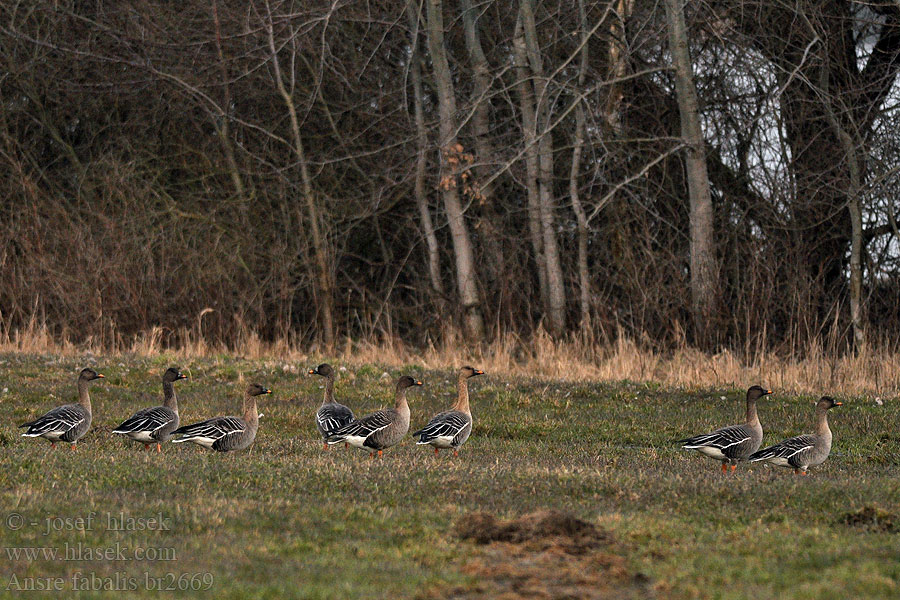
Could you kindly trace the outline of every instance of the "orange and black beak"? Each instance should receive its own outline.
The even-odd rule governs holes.
[[[474,369],[474,374],[477,375],[483,375],[486,373],[482,370],[478,369]]]
[[[317,370],[315,369],[309,369],[308,372],[308,374],[317,374]]]
[[[423,385],[423,382],[419,380],[416,380],[414,385],[421,386]]]

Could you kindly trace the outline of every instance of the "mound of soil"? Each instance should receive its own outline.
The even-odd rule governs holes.
[[[651,597],[646,576],[629,572],[625,558],[618,552],[613,537],[593,524],[560,511],[538,511],[505,522],[485,512],[467,514],[454,525],[454,534],[458,537],[485,546],[463,566],[463,572],[475,578],[475,586],[453,590],[448,598],[461,599],[492,598],[506,600],[516,598],[555,599],[626,599]]]
[[[858,510],[846,513],[841,517],[840,521],[845,524],[866,529],[870,531],[891,533],[899,531],[897,516],[889,512],[874,506],[866,506]]]

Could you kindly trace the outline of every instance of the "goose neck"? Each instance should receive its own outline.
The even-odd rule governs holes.
[[[459,377],[457,385],[457,399],[453,409],[470,415],[470,409],[468,387],[467,378],[463,377]]]
[[[89,394],[89,382],[83,379],[79,379],[78,386],[79,404],[85,408],[89,414],[91,412],[91,402]]]
[[[325,389],[323,401],[323,404],[334,403],[334,388],[335,380],[334,375],[328,375],[326,378]]]
[[[163,381],[164,401],[164,406],[170,408],[176,412],[178,411],[177,398],[174,388],[174,383],[167,381]]]

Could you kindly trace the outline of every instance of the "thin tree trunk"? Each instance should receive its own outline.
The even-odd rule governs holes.
[[[624,94],[622,80],[626,76],[628,62],[625,24],[629,18],[633,9],[634,0],[616,0],[614,14],[611,20],[610,31],[609,57],[610,79],[615,80],[609,87],[609,92],[605,109],[605,117],[612,130],[617,134],[621,133],[621,105]]]
[[[425,0],[427,19],[426,30],[437,92],[440,123],[440,146],[442,154],[442,166],[441,187],[454,249],[458,289],[462,305],[465,330],[469,339],[480,340],[484,339],[484,327],[480,295],[478,291],[472,246],[455,181],[455,172],[444,173],[448,158],[456,151],[456,105],[451,72],[444,45],[444,32],[441,0]]]
[[[576,109],[576,119],[569,182],[569,190],[572,207],[576,217],[578,252],[577,263],[579,278],[579,288],[580,326],[582,331],[588,334],[591,330],[590,297],[590,285],[587,261],[588,220],[580,199],[578,181],[584,140],[586,119],[582,103],[580,100]],[[584,86],[589,59],[588,44],[584,43],[580,52],[580,60],[578,82],[575,93],[580,93]],[[578,2],[582,42],[588,34],[584,0]]]
[[[220,116],[221,122],[216,123],[217,132],[224,151],[229,171],[237,196],[242,199],[246,199],[244,185],[235,157],[229,131],[229,114],[231,103],[231,96],[227,70],[221,40],[221,32],[217,2],[213,2],[212,8],[216,37],[216,46],[222,78],[224,97],[223,106]]]
[[[330,272],[327,265],[327,255],[320,227],[318,210],[315,201],[300,131],[296,107],[291,94],[286,88],[283,78],[274,39],[273,22],[270,7],[267,1],[267,20],[265,24],[271,54],[276,86],[285,104],[289,114],[291,131],[294,143],[294,149],[301,172],[301,181],[309,219],[316,265],[317,299],[322,319],[318,329],[322,334],[323,341],[328,348],[333,347],[334,341],[333,308],[333,297]]]
[[[550,116],[549,97],[539,43],[537,37],[533,10],[534,0],[522,0],[520,7],[528,60],[531,67],[536,103],[536,136],[541,135],[538,141],[539,159],[539,201],[543,243],[546,264],[549,305],[549,329],[555,336],[565,332],[565,289],[555,228],[553,181],[554,163]]]
[[[462,0],[463,18],[466,46],[472,66],[474,83],[473,101],[475,105],[472,123],[475,142],[476,157],[474,169],[479,182],[488,180],[489,166],[494,160],[494,155],[489,136],[489,115],[488,92],[490,86],[489,65],[480,42],[476,19],[476,10],[472,5],[471,0]],[[488,184],[479,190],[483,202],[488,203],[493,199],[493,184]]]
[[[713,213],[707,169],[705,144],[699,118],[699,105],[693,77],[682,0],[666,0],[670,49],[675,70],[676,87],[681,123],[681,135],[686,145],[686,172],[690,202],[690,270],[695,340],[702,346],[710,344],[711,322],[715,305],[717,272],[713,241]]]
[[[866,341],[865,337],[864,314],[862,295],[862,253],[863,239],[861,205],[862,175],[857,150],[858,146],[854,142],[854,138],[841,123],[834,111],[828,73],[828,69],[821,69],[821,88],[824,108],[829,123],[842,148],[848,166],[849,178],[847,194],[848,200],[847,204],[851,223],[850,284],[850,312],[854,346],[858,352],[863,349]]]
[[[410,71],[413,88],[414,115],[417,137],[417,154],[414,189],[423,235],[426,241],[428,270],[432,289],[436,298],[437,308],[442,311],[445,295],[440,272],[439,247],[428,205],[426,187],[427,147],[428,143],[423,104],[423,92],[419,46],[419,9],[415,0],[411,0],[407,5],[407,13],[410,25],[412,50]]]
[[[539,167],[538,148],[535,140],[536,124],[533,87],[531,86],[521,12],[517,20],[513,42],[514,56],[522,116],[523,141],[525,146],[526,186],[529,231],[536,264],[542,309],[545,314],[549,312],[550,304],[547,280],[547,273],[542,232],[538,181]]]

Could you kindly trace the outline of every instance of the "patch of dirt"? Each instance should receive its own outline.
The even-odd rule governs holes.
[[[874,506],[865,506],[859,510],[846,513],[841,517],[840,522],[848,525],[865,529],[870,531],[891,533],[900,531],[897,516],[889,512]]]
[[[453,590],[445,597],[461,600],[485,598],[508,600],[524,598],[577,600],[584,599],[632,599],[652,597],[648,579],[642,575],[629,572],[626,559],[617,550],[617,546],[612,536],[595,525],[568,514],[557,511],[539,511],[505,522],[488,513],[481,512],[465,515],[454,525],[453,532],[459,538],[472,541],[484,547],[463,565],[462,572],[476,579],[476,585]]]

